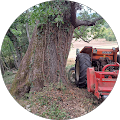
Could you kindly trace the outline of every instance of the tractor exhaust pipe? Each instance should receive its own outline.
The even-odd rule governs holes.
[[[109,96],[107,95],[103,95],[102,98],[104,100]]]

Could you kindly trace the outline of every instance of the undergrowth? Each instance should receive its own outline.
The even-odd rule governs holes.
[[[51,91],[51,87],[49,92],[48,93],[48,89],[50,88],[46,87],[48,88],[43,88],[45,89],[41,92],[33,93],[29,92],[31,93],[25,95],[22,99],[18,100],[19,104],[20,104],[26,109],[30,112],[31,112],[41,117],[44,117],[45,118],[58,120],[69,119],[70,117],[62,107],[61,109],[61,105],[59,105],[60,98],[59,96],[56,100],[55,96],[56,98],[55,94],[50,95],[49,93],[50,91],[50,94],[52,90],[53,91],[52,89]]]
[[[14,72],[9,71],[5,72],[5,74],[3,75],[3,79],[6,85],[8,84],[12,84],[13,81],[15,77],[15,74],[12,73]]]

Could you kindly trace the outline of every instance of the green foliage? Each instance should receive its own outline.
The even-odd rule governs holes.
[[[1,51],[4,56],[4,57],[7,57],[8,55],[11,56],[12,55],[10,51],[10,45],[13,47],[12,43],[6,35],[2,44]],[[11,44],[9,45],[9,44]]]
[[[51,119],[60,120],[66,118],[67,119],[70,117],[68,116],[67,116],[66,112],[62,112],[64,111],[60,109],[60,105],[59,107],[56,103],[52,103],[48,110],[46,110],[46,111],[42,113],[42,117],[47,117],[48,115],[50,120]]]
[[[64,3],[65,5],[65,0],[56,0],[54,1],[50,1],[39,4],[35,6],[34,6],[30,9],[31,11],[30,23],[33,23],[37,20],[39,20],[41,24],[46,24],[47,22],[56,23],[60,23],[64,24],[63,17],[64,17],[63,14],[68,11],[69,11],[69,4],[65,6]]]
[[[80,26],[80,29],[76,28],[75,31],[74,35],[76,38],[76,40],[80,38],[85,41],[88,42],[89,42],[94,39],[100,38],[104,38],[108,41],[115,41],[116,39],[113,32],[110,28],[110,27],[105,20],[99,20],[99,22],[98,20],[94,26]],[[101,16],[94,11],[87,7],[83,6],[82,5],[83,10],[81,10],[81,12],[79,14],[78,18],[79,20],[83,20],[92,21],[97,18]]]
[[[6,71],[4,75],[3,74],[3,79],[6,85],[8,84],[12,84],[13,81],[15,77],[15,73],[14,75],[13,72],[9,71]]]
[[[25,12],[21,14],[12,24],[9,29],[11,30],[11,31],[16,37],[18,41],[20,46],[19,46],[23,56],[25,55],[23,54],[25,54],[29,44],[26,32],[26,24],[28,16],[28,13]],[[6,62],[10,68],[13,68],[14,66],[14,62],[13,53],[16,59],[16,57],[17,57],[15,48],[12,42],[12,40],[10,40],[10,38],[6,35],[3,41],[1,49],[2,54]],[[32,35],[34,24],[31,24],[31,26],[29,26],[29,29],[30,37],[32,37]]]
[[[71,64],[73,65],[68,65],[66,66],[66,70],[67,72],[70,68],[75,67],[75,64]]]
[[[107,28],[109,29],[105,29],[104,34],[105,39],[108,41],[116,41],[115,35],[114,34],[112,30],[110,29],[112,28]]]
[[[94,26],[80,26],[80,29],[79,27],[75,29],[74,35],[76,39],[76,40],[80,38],[85,41],[88,42],[89,42],[94,39],[101,37],[103,37],[104,34],[103,33],[105,29],[103,28],[105,27],[101,27],[104,25],[105,21],[106,20],[102,19],[98,21],[97,21]],[[96,13],[96,12],[92,10],[88,7],[84,6],[82,6],[83,10],[81,10],[79,14],[78,19],[84,21],[91,21],[91,22],[95,20],[95,19],[100,17],[100,15]]]
[[[11,68],[14,67],[14,61],[11,50],[15,53],[14,51],[15,51],[14,47],[12,43],[6,35],[5,37],[1,47],[1,51],[2,55],[1,53],[1,59],[5,62],[6,62],[8,66],[6,66]]]
[[[24,11],[12,24],[10,28],[18,30],[19,28],[18,29],[19,25],[17,24],[25,24],[27,21],[26,17],[27,15]]]

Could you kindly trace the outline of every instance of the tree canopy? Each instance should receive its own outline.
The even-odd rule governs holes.
[[[80,38],[86,42],[90,42],[91,40],[99,38],[104,38],[105,36],[105,32],[104,34],[105,29],[104,25],[106,25],[110,28],[108,24],[106,22],[98,13],[94,11],[90,8],[79,3],[78,2],[75,6],[75,12],[77,11],[79,11],[79,13],[77,12],[76,17],[79,21],[76,26],[75,33],[74,31],[74,36],[76,39],[76,40]],[[61,24],[64,24],[65,20],[63,16],[64,13],[68,14],[69,9],[68,11],[70,5],[68,4],[64,7],[63,8],[63,4],[65,4],[64,0],[63,1],[58,0],[54,1],[50,1],[39,4],[34,6],[27,10],[30,12],[26,12],[26,11],[22,14],[21,14],[19,18],[16,19],[15,23],[13,23],[14,28],[17,21],[21,22],[19,23],[24,23],[24,25],[27,21],[31,27],[31,24],[35,24],[36,20],[39,20],[40,22],[40,24],[46,24],[47,22],[56,23],[60,28]],[[111,28],[110,30],[112,31]],[[75,20],[75,17],[74,18]],[[79,27],[80,26],[82,27]]]
[[[56,23],[60,26],[60,24],[64,24],[65,20],[64,22],[63,14],[65,11],[66,15],[69,7],[69,3],[68,6],[63,7],[64,1],[65,0],[59,1],[61,0],[57,0],[55,1],[50,1],[42,3],[39,4],[32,7],[26,11],[21,14],[13,23],[10,28],[14,31],[16,32],[16,36],[20,36],[21,34],[21,32],[19,32],[17,27],[20,27],[23,23],[24,27],[27,21],[28,22],[30,27],[31,27],[31,25],[35,24],[36,20],[39,20],[40,22],[40,24],[46,24],[47,22]],[[79,28],[75,30],[75,36],[78,40],[78,38],[82,38],[85,42],[86,41],[93,36],[95,36],[91,38],[93,39],[97,39],[95,38],[103,37],[103,33],[104,29],[103,25],[106,24],[107,24],[104,19],[101,19],[101,16],[94,11],[90,8],[79,3],[78,2],[76,6],[75,6],[76,11],[80,11],[78,12],[80,13],[75,16],[80,20],[80,25],[78,26],[81,26],[80,29]],[[32,30],[33,30],[33,26],[32,25]],[[78,31],[79,30],[79,33]],[[77,35],[76,33],[77,32]]]
[[[79,3],[78,3],[72,7],[76,7],[75,8],[73,12],[73,15],[75,11],[75,15],[73,19],[73,23],[75,19],[77,22],[73,24],[77,24],[75,25],[75,29],[76,27],[74,35],[76,38],[77,39],[82,38],[82,40],[87,41],[89,42],[90,40],[95,39],[101,37],[103,37],[103,34],[104,28],[102,28],[105,22],[103,18],[102,20],[102,17],[90,8]],[[34,6],[30,9],[31,13],[31,16],[29,21],[30,23],[34,23],[36,20],[36,19],[40,21],[40,24],[45,24],[50,21],[52,23],[58,23],[56,24],[60,27],[61,24],[64,24],[65,20],[63,15],[64,13],[68,14],[70,3],[66,5],[68,6],[63,7],[64,1],[64,0],[60,2],[61,1],[57,0],[53,2],[51,1],[39,4],[35,6]],[[79,11],[79,14],[76,14],[76,11]],[[80,28],[79,30],[79,26],[81,26]]]

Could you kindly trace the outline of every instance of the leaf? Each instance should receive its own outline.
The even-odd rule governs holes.
[[[55,18],[55,22],[58,22],[59,20],[59,18]]]

